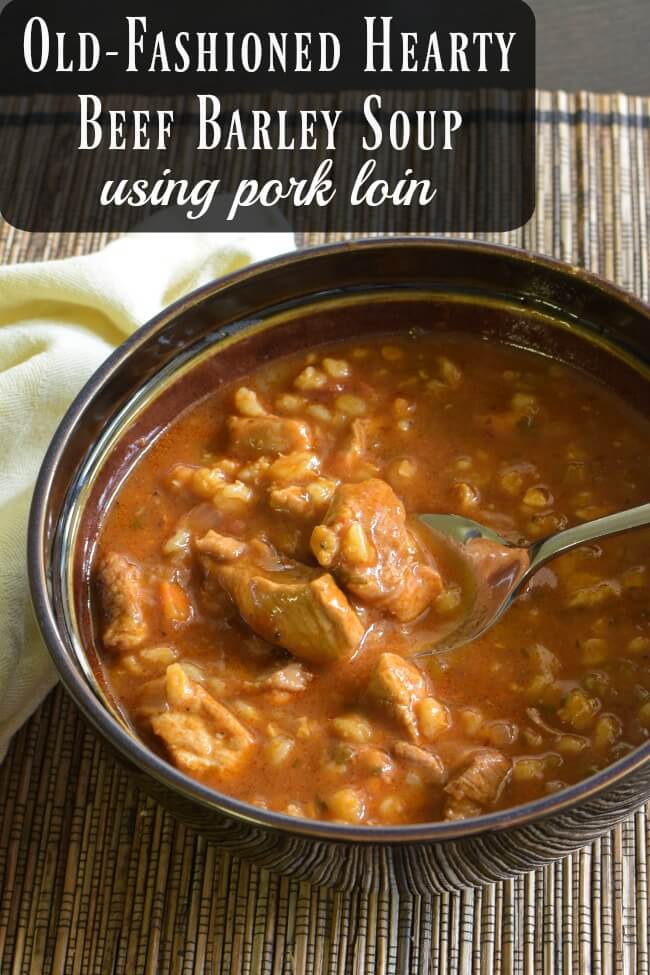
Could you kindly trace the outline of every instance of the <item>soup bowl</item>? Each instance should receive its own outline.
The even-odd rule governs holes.
[[[650,741],[583,781],[535,801],[471,819],[393,827],[359,826],[299,819],[242,802],[189,778],[146,745],[129,722],[102,671],[90,621],[88,571],[98,528],[117,485],[162,429],[189,404],[220,383],[233,380],[274,355],[298,351],[335,338],[373,334],[380,319],[383,329],[467,330],[486,339],[524,347],[578,366],[620,390],[639,407],[647,409],[650,342],[650,309],[637,299],[578,269],[517,250],[479,243],[421,238],[394,238],[342,243],[281,256],[211,283],[179,301],[140,329],[105,362],[79,394],[62,421],[44,459],[33,498],[28,541],[31,591],[40,628],[65,688],[97,732],[140,785],[180,819],[234,853],[268,869],[318,884],[379,889],[392,885],[416,895],[497,881],[552,861],[596,838],[650,797]]]

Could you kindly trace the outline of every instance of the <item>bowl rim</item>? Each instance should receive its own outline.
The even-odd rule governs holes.
[[[361,248],[370,250],[418,248],[433,250],[464,250],[471,254],[503,256],[522,264],[530,264],[569,279],[576,279],[650,319],[650,305],[623,289],[586,269],[518,247],[462,238],[446,238],[416,235],[355,239],[307,247],[256,262],[203,285],[172,303],[130,335],[97,369],[75,397],[57,427],[44,456],[35,485],[29,516],[27,546],[28,576],[33,606],[42,637],[66,690],[91,724],[121,755],[160,784],[203,807],[264,830],[323,841],[399,846],[473,838],[488,832],[530,825],[550,816],[567,811],[596,796],[644,766],[650,757],[650,739],[600,771],[549,796],[466,820],[420,823],[393,827],[345,824],[303,819],[254,806],[190,778],[123,729],[91,689],[74,662],[74,654],[62,636],[49,592],[46,549],[47,527],[47,503],[52,483],[71,431],[82,418],[95,393],[137,348],[186,310],[279,266],[299,265],[333,253],[343,255]]]

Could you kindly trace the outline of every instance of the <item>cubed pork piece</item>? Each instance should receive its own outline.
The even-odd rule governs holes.
[[[265,690],[278,690],[293,693],[300,693],[306,689],[313,676],[299,661],[291,661],[284,666],[262,675],[257,680],[246,683],[247,689],[264,691]]]
[[[227,421],[227,427],[229,439],[229,449],[240,457],[248,459],[261,455],[289,454],[298,451],[307,450],[311,445],[311,435],[308,425],[302,421],[269,415],[267,416],[245,417],[230,416]]]
[[[413,620],[429,607],[442,588],[441,578],[407,526],[404,506],[388,484],[376,477],[361,482],[338,485],[324,521],[313,530],[311,542],[312,552],[321,565],[331,568],[332,572],[352,594],[365,603],[385,609],[402,622]]]
[[[97,568],[105,626],[102,637],[105,646],[114,649],[127,651],[141,645],[148,635],[148,628],[145,618],[144,609],[145,597],[142,571],[139,566],[118,553],[110,552],[100,561]]]
[[[393,749],[396,756],[404,761],[420,775],[427,784],[441,785],[445,778],[445,767],[439,755],[433,753],[423,748],[407,742],[397,742]]]
[[[272,486],[269,492],[269,503],[272,510],[279,511],[294,516],[301,517],[309,515],[311,506],[308,494],[304,485],[289,485],[291,486],[279,488]]]
[[[278,573],[273,577],[261,575],[260,570],[251,564],[223,565],[217,572],[222,584],[236,604],[241,616],[254,632],[271,643],[284,648],[299,658],[318,663],[349,656],[356,650],[364,633],[364,627],[330,574],[312,576],[309,570]]]
[[[511,761],[497,749],[482,749],[473,753],[468,765],[448,783],[445,789],[447,796],[444,811],[445,818],[449,820],[464,819],[479,815],[496,801],[511,767]]]
[[[340,447],[335,454],[333,460],[333,467],[337,475],[348,477],[354,475],[355,470],[365,457],[367,449],[369,420],[357,419],[352,421],[349,430],[346,434]]]
[[[220,561],[234,561],[244,554],[247,547],[244,542],[229,536],[222,535],[214,530],[209,530],[196,544],[199,551],[203,553],[211,556]]]
[[[203,565],[206,573],[215,577],[234,602],[241,617],[255,633],[270,643],[282,647],[300,659],[318,663],[349,656],[357,649],[364,634],[364,627],[332,576],[292,561],[276,559],[275,565],[269,560],[269,547],[252,541],[237,558],[231,559],[213,555],[214,547],[224,548],[212,538],[216,533],[210,532],[197,542],[197,548],[204,553]]]
[[[165,686],[168,709],[151,718],[152,729],[164,742],[177,767],[192,774],[211,772],[226,774],[240,771],[251,756],[254,743],[253,736],[227,708],[215,699],[197,682],[188,677],[180,664],[173,664],[167,668]]]
[[[326,513],[336,488],[336,481],[328,478],[318,477],[305,484],[294,484],[283,487],[272,485],[269,491],[269,505],[273,510],[285,513],[315,523],[324,517]]]
[[[417,702],[428,696],[429,690],[425,675],[415,666],[397,654],[385,652],[380,655],[371,672],[368,685],[368,695],[370,700],[387,710],[392,716],[408,733],[413,740],[419,740],[419,731],[415,708]]]

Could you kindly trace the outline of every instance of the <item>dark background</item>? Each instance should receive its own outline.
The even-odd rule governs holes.
[[[218,177],[220,194],[235,193],[238,188],[280,185],[285,198],[272,197],[269,208],[242,209],[238,215],[249,230],[268,228],[268,212],[281,213],[296,232],[352,231],[351,192],[362,166],[372,166],[372,180],[382,179],[386,190],[426,178],[437,195],[415,205],[421,190],[401,198],[402,206],[380,192],[363,208],[369,229],[384,232],[504,232],[525,224],[534,209],[535,65],[534,16],[523,0],[399,0],[371,0],[374,16],[391,15],[391,35],[410,29],[424,38],[432,27],[439,31],[442,61],[449,63],[449,31],[514,31],[517,39],[509,59],[509,73],[501,74],[499,57],[490,57],[480,78],[471,72],[445,77],[400,69],[393,56],[392,75],[365,71],[365,24],[354,2],[338,0],[297,10],[296,0],[275,0],[266,8],[257,0],[240,0],[216,11],[208,0],[112,0],[111,4],[89,7],[86,0],[13,0],[0,15],[0,211],[13,226],[32,231],[126,231],[156,212],[156,230],[244,230],[243,223],[226,222],[226,212],[209,211],[210,222],[189,220],[176,192],[167,197],[164,227],[161,200],[151,202],[150,190],[157,185],[195,186]],[[341,64],[332,74],[269,73],[267,61],[257,74],[246,74],[236,57],[236,71],[170,73],[139,71],[137,75],[127,73],[126,17],[135,10],[149,22],[142,65],[150,61],[155,33],[164,30],[168,46],[177,31],[197,32],[212,24],[243,38],[253,22],[258,30],[332,30],[343,39]],[[248,92],[256,109],[282,109],[292,127],[300,100],[309,91],[308,107],[342,111],[335,152],[328,153],[321,140],[316,151],[295,149],[290,154],[260,150],[229,152],[223,141],[212,150],[196,151],[197,91],[218,94],[224,112],[237,110]],[[79,92],[101,95],[103,109],[176,108],[174,135],[165,148],[136,149],[127,135],[124,152],[110,150],[106,136],[110,127],[104,111],[102,145],[90,153],[79,150]],[[392,150],[386,138],[380,149],[363,149],[362,136],[367,128],[361,110],[366,93],[384,90],[380,122],[387,131],[393,107],[411,113],[412,125],[425,100],[427,117],[441,121],[443,109],[461,113],[464,133],[450,153],[442,151],[442,137],[404,140],[401,150]],[[60,31],[65,43],[80,29],[96,33],[101,51],[118,50],[116,58],[103,57],[93,74],[59,73],[53,38]],[[37,14],[47,20],[49,41],[33,37],[35,60],[40,63],[43,42],[51,53],[44,70],[31,74],[23,58],[25,24]],[[321,207],[309,191],[297,200],[287,185],[287,174],[310,185],[319,165],[325,168],[337,192]],[[125,185],[127,200],[136,180],[135,206],[100,205],[102,188]]]
[[[572,91],[583,89],[594,91],[621,91],[631,94],[650,94],[650,0],[527,0],[537,21],[537,84],[539,88],[552,89],[562,88]]]

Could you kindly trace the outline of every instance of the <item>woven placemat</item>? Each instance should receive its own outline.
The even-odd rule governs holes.
[[[344,895],[282,879],[240,862],[181,825],[131,785],[59,687],[16,737],[0,770],[0,973],[209,973],[287,975],[423,973],[497,975],[515,973],[648,973],[648,810],[642,810],[599,841],[562,861],[526,876],[480,890],[423,899],[383,895]],[[650,98],[555,94],[539,94],[537,213],[524,229],[492,238],[583,264],[647,299],[650,267],[648,244],[650,221]],[[52,258],[96,249],[107,239],[99,235],[27,235],[4,225],[0,232],[0,258],[5,262]]]

